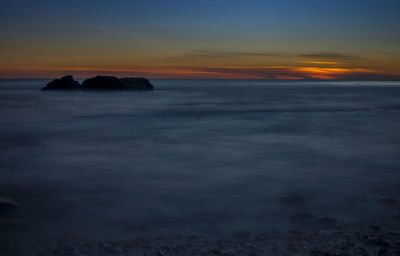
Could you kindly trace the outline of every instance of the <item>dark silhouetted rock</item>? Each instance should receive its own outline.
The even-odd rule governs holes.
[[[235,231],[232,235],[234,239],[239,240],[249,240],[251,235],[251,233],[249,231],[245,230],[237,230],[239,231]]]
[[[81,84],[77,81],[74,80],[73,76],[69,75],[67,76],[65,76],[59,79],[55,79],[50,82],[45,86],[47,87],[43,87],[42,90],[72,90],[81,89]]]
[[[0,220],[0,230],[11,231],[21,230],[25,230],[28,228],[28,224],[24,222],[16,220]]]
[[[116,77],[110,76],[95,76],[97,77],[90,78],[85,80],[82,85],[84,89],[107,90],[153,90],[153,86],[147,79],[143,78],[122,78],[120,79]]]
[[[147,79],[143,78],[121,78],[122,81],[128,83],[129,83],[132,88],[132,89],[145,90],[153,90],[154,88],[152,84]]]
[[[129,226],[123,229],[124,231],[131,232],[143,232],[147,230],[147,227],[144,225],[137,225],[135,226]]]
[[[337,223],[336,219],[329,217],[317,217],[313,214],[311,213],[302,213],[298,214],[293,214],[290,218],[291,223],[300,228],[311,230],[320,229],[332,229],[336,227]]]
[[[122,89],[126,86],[121,80],[116,77],[110,76],[95,76],[97,77],[89,78],[83,81],[83,88],[88,89],[103,89],[101,90],[109,89],[113,90]]]
[[[13,200],[13,199],[2,197],[0,197],[0,216],[2,215],[6,215],[11,214],[17,211],[19,207],[18,203]]]
[[[295,223],[306,223],[311,222],[315,220],[315,215],[311,213],[302,213],[298,214],[295,214],[290,217],[290,220]]]
[[[305,201],[302,197],[298,196],[287,196],[285,197],[281,197],[280,200],[280,204],[284,206],[295,207],[299,207],[304,206]]]
[[[323,218],[318,218],[317,217],[316,222],[319,228],[326,229],[330,229],[335,228],[337,223],[336,219],[329,217],[321,217]]]
[[[43,87],[42,90],[153,90],[154,88],[150,81],[144,78],[119,78],[111,76],[98,76],[87,79],[81,84],[73,79],[73,77],[69,75],[70,76],[65,76],[59,79],[56,79],[47,84],[46,87]]]
[[[393,198],[385,198],[378,200],[379,203],[385,206],[392,207],[398,206],[399,203],[398,200],[397,200]]]

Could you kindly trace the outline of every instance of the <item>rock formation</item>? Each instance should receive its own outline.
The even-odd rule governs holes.
[[[0,197],[0,217],[4,215],[8,215],[13,213],[17,210],[19,206],[17,202],[16,202],[12,199],[4,197]]]
[[[42,90],[99,90],[153,90],[154,88],[152,84],[147,79],[143,78],[119,78],[112,76],[98,76],[94,77],[84,80],[81,85],[77,80],[76,82],[70,74],[69,76],[65,76],[60,79],[56,79],[47,84]]]
[[[73,76],[69,75],[65,76],[63,76],[63,77],[59,79],[55,79],[50,82],[44,87],[40,90],[73,90],[80,89],[82,88],[80,83],[79,82],[74,80]]]
[[[121,78],[121,79],[111,76],[95,76],[97,77],[90,78],[85,80],[82,85],[84,89],[90,89],[111,90],[153,90],[153,86],[147,79],[143,78]]]

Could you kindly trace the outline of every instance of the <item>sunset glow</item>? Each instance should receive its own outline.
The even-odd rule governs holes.
[[[361,9],[359,1],[333,1],[329,3],[313,0],[306,5],[296,1],[285,0],[282,4],[273,4],[263,1],[253,1],[251,5],[243,1],[220,2],[210,1],[199,3],[172,1],[167,4],[159,0],[143,1],[116,1],[112,4],[98,0],[94,9],[92,4],[73,1],[67,4],[62,2],[40,1],[34,4],[25,0],[7,1],[6,8],[0,11],[0,28],[2,36],[0,43],[0,78],[50,78],[69,73],[82,79],[97,73],[123,76],[145,76],[150,78],[245,79],[307,79],[400,80],[400,39],[397,26],[400,22],[398,1],[364,1]],[[36,8],[32,13],[29,8]]]

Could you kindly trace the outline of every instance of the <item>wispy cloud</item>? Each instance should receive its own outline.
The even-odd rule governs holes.
[[[191,50],[176,56],[168,57],[168,60],[176,61],[193,62],[209,60],[211,61],[216,60],[228,59],[232,59],[232,60],[241,58],[256,59],[263,60],[261,59],[275,58],[280,60],[285,59],[294,62],[298,62],[310,64],[330,65],[334,65],[345,62],[351,62],[363,60],[363,58],[353,54],[342,53],[332,52],[317,52],[305,53],[301,54],[277,52],[265,51],[238,51],[216,50]]]
[[[310,64],[314,64],[329,65],[334,65],[339,64],[338,62],[330,61],[302,61],[301,63]]]
[[[183,57],[206,58],[220,58],[241,57],[272,57],[281,56],[277,54],[276,53],[264,52],[257,52],[235,51],[227,51],[207,50],[195,50],[190,52],[184,53]]]
[[[167,61],[188,62],[208,61],[219,60],[230,59],[235,60],[233,59],[248,58],[264,58],[281,57],[284,55],[277,53],[262,51],[241,51],[219,50],[192,50],[183,53],[176,56],[167,57]]]
[[[299,57],[308,58],[308,59],[329,60],[358,60],[361,58],[360,57],[355,55],[342,53],[330,52],[318,52],[314,53],[310,53],[304,54],[299,55]]]

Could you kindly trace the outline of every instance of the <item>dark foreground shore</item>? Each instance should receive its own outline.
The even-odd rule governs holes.
[[[252,234],[244,231],[234,233],[230,239],[218,240],[200,236],[178,236],[174,237],[144,238],[140,237],[130,240],[88,241],[36,242],[0,241],[0,255],[6,256],[13,255],[23,256],[40,255],[72,255],[104,256],[113,255],[123,256],[144,255],[153,255],[158,256],[177,255],[181,256],[194,255],[216,255],[226,256],[247,255],[251,256],[262,255],[281,256],[285,255],[301,256],[305,255],[316,256],[346,256],[361,255],[365,256],[380,255],[400,255],[400,232],[381,228],[377,226],[361,227],[344,225],[331,230],[302,232],[293,230],[286,233]]]

